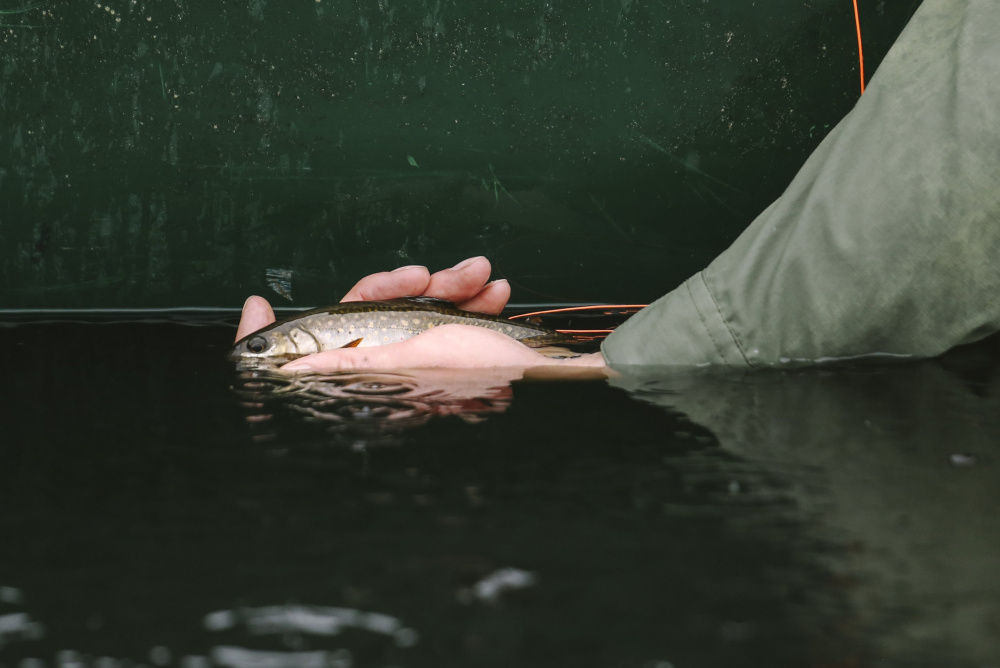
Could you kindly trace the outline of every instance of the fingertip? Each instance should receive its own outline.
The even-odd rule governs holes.
[[[442,270],[431,275],[426,290],[424,294],[456,303],[460,303],[472,298],[480,292],[490,277],[491,265],[488,259],[482,255],[461,261],[452,268]]]
[[[485,289],[490,291],[494,298],[502,298],[503,304],[505,306],[511,295],[511,288],[507,279],[502,278],[493,281],[485,286]]]
[[[510,298],[511,290],[509,283],[506,279],[498,279],[488,284],[474,297],[460,304],[459,307],[464,310],[483,313],[498,314],[503,310]]]
[[[269,325],[276,320],[271,306],[267,300],[260,296],[252,295],[245,302],[242,309],[240,322],[237,331],[235,340],[239,340],[251,333]]]
[[[386,346],[360,348],[341,348],[314,353],[290,362],[280,367],[281,371],[293,373],[330,373],[342,371],[379,367],[384,354],[381,349]]]
[[[295,360],[279,367],[279,370],[290,372],[312,372],[316,369],[309,357]]]
[[[489,264],[489,260],[484,256],[475,256],[466,259],[458,263],[449,269],[452,271],[459,271],[474,264],[482,260]]]

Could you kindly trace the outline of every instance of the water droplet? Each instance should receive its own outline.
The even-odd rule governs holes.
[[[23,602],[23,593],[17,588],[6,586],[0,586],[0,602],[16,604]]]
[[[170,664],[172,660],[172,653],[166,646],[155,646],[150,650],[149,655],[150,661],[156,666],[165,666]]]
[[[968,467],[976,465],[978,462],[977,456],[971,454],[953,453],[950,457],[950,461],[953,466],[960,467]]]

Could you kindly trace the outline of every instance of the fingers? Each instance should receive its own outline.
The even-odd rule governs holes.
[[[251,296],[246,301],[243,307],[240,322],[237,331],[235,340],[238,341],[249,334],[275,322],[275,316],[269,303],[264,298],[257,296]]]
[[[511,294],[510,284],[503,278],[488,284],[474,297],[457,305],[464,310],[482,313],[499,314],[507,304]]]
[[[330,372],[360,369],[372,370],[379,369],[401,368],[405,366],[405,350],[399,351],[401,343],[365,348],[344,348],[316,353],[281,366],[280,371],[299,372]]]
[[[451,301],[457,304],[470,300],[480,293],[490,276],[491,270],[491,263],[484,257],[480,256],[466,259],[451,268],[439,271],[431,275],[425,294],[429,296]]]
[[[424,294],[430,280],[430,274],[426,267],[418,266],[405,266],[389,272],[382,272],[370,275],[362,279],[342,298],[341,302],[387,300],[407,296]]]
[[[495,314],[501,313],[510,297],[510,287],[506,280],[498,280],[488,284],[492,264],[484,257],[480,256],[467,259],[450,268],[430,274],[425,266],[405,266],[392,271],[373,274],[362,279],[343,297],[342,302],[385,300],[408,296],[424,295],[450,301],[465,310]],[[276,321],[273,311],[267,300],[253,295],[245,302],[236,336],[236,341]]]
[[[431,274],[423,266],[410,266],[371,275],[360,280],[344,297],[341,301],[383,300],[409,296],[425,295],[453,302],[465,310],[497,314],[503,309],[510,297],[510,286],[504,279],[487,284],[491,271],[491,264],[487,258],[480,256],[467,259],[450,268]]]

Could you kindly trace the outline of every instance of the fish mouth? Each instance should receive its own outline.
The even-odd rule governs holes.
[[[277,354],[267,352],[255,353],[237,347],[232,349],[228,355],[229,361],[239,362],[256,361],[260,363],[266,363],[269,365],[276,365],[292,361],[306,356],[308,353],[288,352]]]

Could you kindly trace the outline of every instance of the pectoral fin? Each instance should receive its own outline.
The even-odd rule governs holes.
[[[353,348],[358,346],[363,340],[363,338],[358,338],[342,346],[342,348]]]

